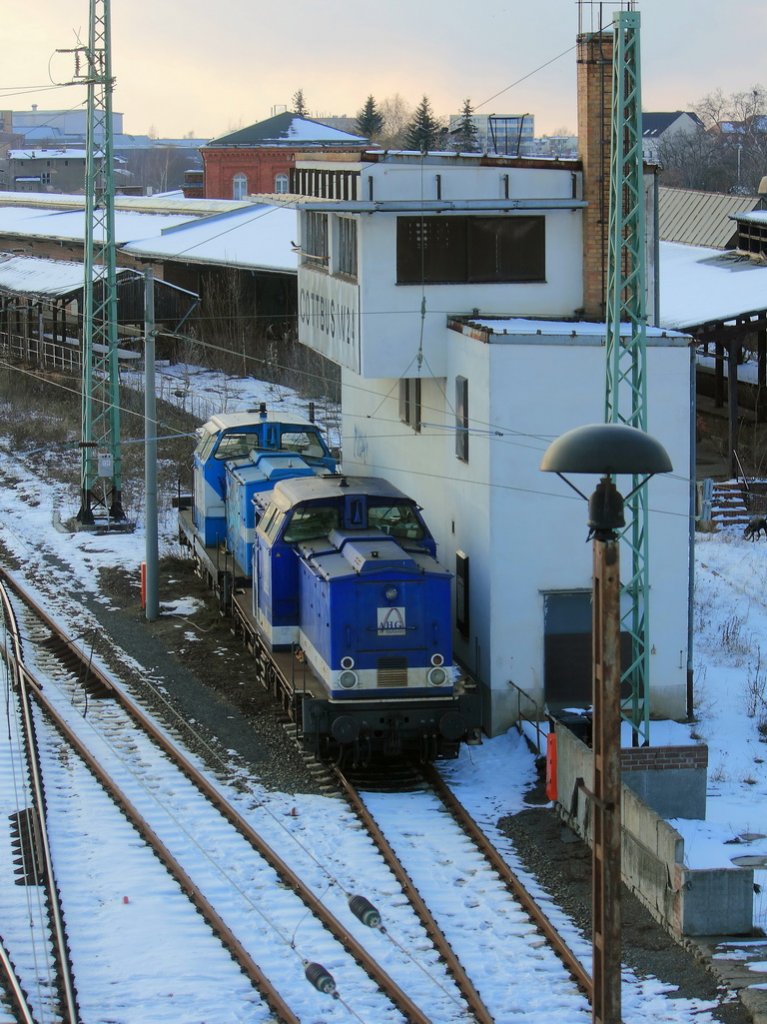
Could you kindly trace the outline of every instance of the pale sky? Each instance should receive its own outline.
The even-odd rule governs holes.
[[[457,113],[467,97],[479,114],[533,113],[537,134],[576,129],[574,44],[578,26],[577,0],[388,0],[375,4],[359,0],[291,0],[283,4],[253,0],[111,0],[115,111],[123,112],[125,132],[175,137],[191,132],[197,137],[213,137],[271,116],[273,106],[291,104],[291,97],[301,87],[311,116],[356,115],[369,93],[379,102],[398,93],[413,108],[426,93],[438,117]],[[640,0],[643,109],[683,110],[719,86],[726,95],[767,81],[764,43],[767,36],[767,0]],[[0,109],[69,109],[85,102],[84,87],[53,88],[50,81],[66,82],[74,76],[74,57],[54,52],[88,42],[88,0],[37,0],[32,18],[13,0],[3,0],[11,10],[3,20],[3,57],[0,69]],[[582,4],[584,28],[595,26],[600,6],[608,23],[616,3]],[[541,66],[569,50],[547,67]]]

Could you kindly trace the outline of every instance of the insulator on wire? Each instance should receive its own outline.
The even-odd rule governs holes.
[[[324,994],[336,995],[336,984],[333,977],[321,964],[313,962],[308,962],[305,968],[305,975],[308,981],[319,991]]]
[[[351,911],[362,923],[371,928],[381,928],[381,915],[374,905],[365,897],[361,895],[351,895],[348,900],[348,904]]]

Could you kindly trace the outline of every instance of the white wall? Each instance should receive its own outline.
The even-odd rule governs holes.
[[[443,376],[446,372],[443,332],[447,315],[470,315],[477,307],[486,315],[573,317],[582,306],[582,213],[580,209],[524,209],[502,213],[488,209],[486,216],[545,216],[546,250],[545,280],[541,282],[450,285],[398,285],[396,278],[396,212],[355,214],[358,226],[358,286],[334,280],[323,270],[303,265],[299,269],[300,340],[366,378],[415,376],[414,359],[420,347],[425,364],[424,375]],[[436,178],[440,177],[439,194],[444,201],[493,200],[505,198],[532,200],[571,200],[574,186],[573,170],[565,168],[521,168],[510,165],[481,167],[478,160],[457,161],[428,157],[424,164],[411,154],[400,162],[364,165],[359,191],[361,201],[372,195],[378,203],[438,198]],[[311,310],[304,296],[317,296],[329,312],[332,304],[351,313],[356,330],[335,333],[310,326]],[[446,211],[439,216],[466,215],[458,206],[454,214]],[[576,175],[575,186],[580,193],[580,178]],[[420,312],[425,298],[425,316]]]
[[[398,420],[396,380],[369,381],[344,373],[343,410],[345,471],[384,475],[419,500],[438,542],[441,561],[453,570],[455,550],[461,549],[470,556],[471,635],[466,642],[458,640],[456,650],[486,684],[490,732],[506,730],[516,716],[516,698],[508,684],[510,679],[543,704],[543,598],[546,591],[591,589],[591,545],[587,543],[587,506],[557,476],[540,472],[540,460],[549,442],[571,427],[604,420],[604,348],[594,339],[511,338],[487,344],[446,329],[442,334],[448,371],[447,380],[423,381],[423,421],[445,424],[445,428],[425,427],[419,436]],[[690,394],[689,350],[659,340],[648,345],[649,432],[663,443],[671,456],[674,474],[650,481],[650,550],[651,712],[675,717],[685,715],[688,629]],[[454,383],[456,374],[469,378],[470,452],[468,465],[454,455]],[[577,482],[587,496],[594,489],[596,478],[582,478]],[[624,580],[630,556],[623,554]]]

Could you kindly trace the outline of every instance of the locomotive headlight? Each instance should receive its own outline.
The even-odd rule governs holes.
[[[447,679],[447,673],[443,667],[434,667],[429,670],[427,678],[432,685],[437,686],[444,685]]]
[[[386,588],[385,593],[385,597],[388,601],[393,602],[396,600],[399,595],[396,587],[392,586]]]
[[[431,656],[431,664],[436,667],[441,667],[444,663],[444,658],[440,653],[436,653]]]
[[[357,674],[350,670],[344,670],[339,677],[339,682],[342,687],[349,689],[357,685],[358,679]]]
[[[353,669],[355,663],[353,657],[349,656],[342,657],[340,662],[341,668],[345,670],[349,670]]]

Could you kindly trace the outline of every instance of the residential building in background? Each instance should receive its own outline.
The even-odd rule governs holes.
[[[677,110],[672,112],[642,112],[642,147],[644,161],[651,163],[658,163],[660,145],[680,134],[693,134],[703,129],[703,123],[694,112]]]
[[[76,173],[77,160],[84,156],[88,116],[85,110],[40,110],[34,105],[30,111],[0,112],[0,188],[10,191],[80,193],[84,190],[84,162],[79,179]],[[115,187],[120,194],[146,195],[182,188],[187,170],[202,169],[200,148],[207,140],[190,137],[179,139],[163,139],[124,133],[122,113],[112,113]],[[53,162],[50,167],[9,165],[9,150],[33,154],[29,159],[37,159],[39,154],[45,153],[44,160]]]
[[[358,136],[287,111],[210,141],[201,149],[204,168],[204,198],[241,199],[253,193],[288,193],[290,185],[290,174],[297,156],[321,152],[346,151],[365,148],[367,140]]]

